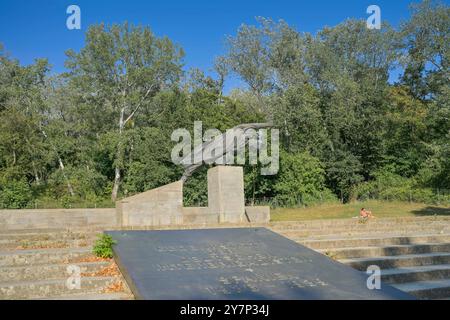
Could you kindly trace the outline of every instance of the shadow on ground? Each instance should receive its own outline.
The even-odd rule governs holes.
[[[446,208],[441,207],[429,206],[418,210],[413,210],[412,213],[419,216],[423,216],[442,215],[450,215],[450,207]]]

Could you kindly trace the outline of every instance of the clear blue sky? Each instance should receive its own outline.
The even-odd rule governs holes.
[[[282,19],[299,30],[314,33],[325,26],[333,26],[348,18],[367,18],[366,9],[371,4],[380,5],[382,20],[386,20],[395,26],[409,17],[408,7],[412,0],[341,0],[236,0],[115,0],[39,0],[0,0],[0,42],[4,44],[6,50],[23,64],[30,64],[35,58],[44,57],[48,58],[55,72],[64,71],[65,51],[70,48],[78,51],[83,45],[85,32],[89,25],[102,22],[109,24],[127,21],[137,24],[148,25],[159,36],[166,35],[184,48],[186,68],[197,67],[207,72],[211,67],[214,57],[220,55],[224,48],[224,39],[226,35],[233,35],[241,23],[253,24],[256,16],[268,17],[275,20]],[[67,30],[66,25],[66,8],[73,3],[81,8],[82,30]],[[226,85],[226,91],[240,83],[235,79],[231,79]]]

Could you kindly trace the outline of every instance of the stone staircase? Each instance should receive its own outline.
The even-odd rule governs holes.
[[[250,225],[254,227],[267,227],[295,241],[363,272],[370,265],[379,265],[382,273],[382,283],[388,283],[419,298],[430,299],[439,299],[450,298],[450,217],[427,217],[376,219],[361,223],[356,219],[322,220],[287,222],[273,222],[268,225]],[[71,230],[63,229],[31,229],[0,231],[0,299],[134,299],[113,260],[97,259],[92,254],[92,247],[98,234],[102,232],[101,228],[93,229],[80,228]],[[81,273],[81,289],[69,289],[66,283],[70,275],[67,270],[68,266],[78,266]],[[249,227],[249,225],[226,225],[209,225],[210,228],[239,227]],[[192,225],[176,228],[183,229],[205,228],[205,225]],[[172,227],[157,227],[147,229],[172,229]]]
[[[126,286],[113,260],[96,258],[92,253],[92,246],[97,236],[102,231],[86,230],[75,231],[59,230],[43,230],[21,230],[9,231],[0,233],[0,299],[101,299],[105,300],[114,299],[129,299],[133,297]],[[67,281],[74,271],[80,271],[80,288],[75,288],[67,285]],[[71,274],[69,266],[74,266]]]
[[[369,265],[377,265],[381,270],[381,279],[382,283],[390,284],[420,299],[450,299],[450,217],[418,217],[416,218],[376,219],[361,223],[358,219],[336,220],[325,220],[298,222],[283,222],[271,224],[271,229],[293,240],[365,273]]]

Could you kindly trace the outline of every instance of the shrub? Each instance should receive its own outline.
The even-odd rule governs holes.
[[[203,167],[196,172],[186,182],[183,187],[183,202],[185,206],[208,206],[207,181],[207,168]]]
[[[112,246],[117,243],[115,240],[113,240],[112,236],[104,234],[100,234],[94,245],[93,249],[93,253],[98,257],[103,258],[112,258],[113,256]]]
[[[5,179],[0,185],[0,208],[18,209],[27,207],[32,198],[32,193],[31,189],[29,185],[25,179],[15,180],[9,180],[9,181]]]
[[[450,196],[445,194],[443,195],[436,192],[435,190],[421,186],[415,178],[406,178],[386,170],[380,170],[374,174],[375,180],[369,182],[365,182],[358,185],[353,189],[353,198],[362,201],[373,199],[396,201],[406,201],[426,203],[442,203],[449,202]]]
[[[329,190],[325,188],[325,172],[321,165],[320,161],[316,158],[307,153],[290,154],[286,153],[282,153],[282,157],[280,157],[280,171],[276,180],[274,187],[276,194],[275,199],[275,203],[282,206],[287,206],[310,205],[315,203],[327,201],[335,198]]]

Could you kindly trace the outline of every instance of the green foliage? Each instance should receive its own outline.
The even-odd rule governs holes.
[[[294,153],[307,151],[314,155],[319,156],[322,154],[324,144],[327,140],[327,134],[324,125],[323,116],[320,107],[320,97],[318,92],[310,85],[303,85],[303,86],[289,88],[280,98],[280,105],[274,112],[275,122],[281,133],[281,143],[286,150]]]
[[[104,234],[101,234],[96,241],[93,248],[93,252],[97,257],[104,258],[111,258],[113,257],[113,253],[112,248],[117,242],[113,240],[112,236]]]
[[[318,159],[306,153],[294,154],[283,153],[280,162],[280,170],[274,186],[275,195],[275,200],[278,205],[287,206],[308,205],[333,198],[330,193],[325,187],[325,172]]]
[[[376,199],[394,201],[394,200],[427,203],[450,203],[450,193],[447,194],[438,192],[438,190],[421,186],[415,178],[406,178],[390,171],[388,167],[378,171],[374,175],[374,180],[369,182],[365,182],[355,187],[353,191],[355,199],[362,200]]]
[[[0,181],[0,208],[5,208],[16,209],[25,208],[30,202],[32,198],[31,188],[25,179],[16,180]]]
[[[352,153],[341,151],[339,151],[333,154],[333,158],[328,161],[327,176],[328,182],[331,187],[340,198],[343,203],[351,200],[351,191],[354,186],[363,181],[363,177],[361,174],[362,166],[359,160]]]
[[[252,205],[259,204],[266,205],[273,198],[274,194],[274,184],[276,180],[276,176],[263,176],[260,174],[261,166],[252,166],[248,165],[244,167],[244,189],[246,202]]]
[[[171,134],[177,127],[192,130],[194,121],[203,121],[203,130],[216,128],[222,131],[241,123],[272,122],[280,130],[281,166],[278,176],[260,176],[260,167],[244,166],[245,197],[248,203],[270,202],[274,205],[295,206],[327,201],[338,197],[342,202],[371,198],[433,202],[447,202],[450,188],[450,142],[449,6],[441,2],[427,0],[412,6],[411,18],[396,31],[387,24],[377,31],[367,29],[363,20],[347,20],[333,27],[325,27],[314,35],[300,32],[283,21],[258,18],[258,25],[242,25],[234,36],[228,37],[226,54],[216,59],[214,67],[218,77],[197,69],[183,72],[183,50],[167,38],[159,38],[146,26],[93,24],[87,31],[85,45],[77,52],[67,51],[67,73],[53,74],[46,59],[39,59],[25,67],[0,49],[0,208],[113,206],[117,197],[128,196],[180,179],[182,168],[170,162]],[[184,205],[207,205],[206,165],[184,185]],[[224,83],[229,72],[240,78],[247,86],[223,96]],[[405,69],[395,86],[388,81],[390,69],[400,64]]]
[[[207,168],[205,167],[194,173],[194,175],[187,180],[183,187],[183,197],[184,197],[183,201],[185,206],[201,206],[205,207],[208,206],[207,189]]]

